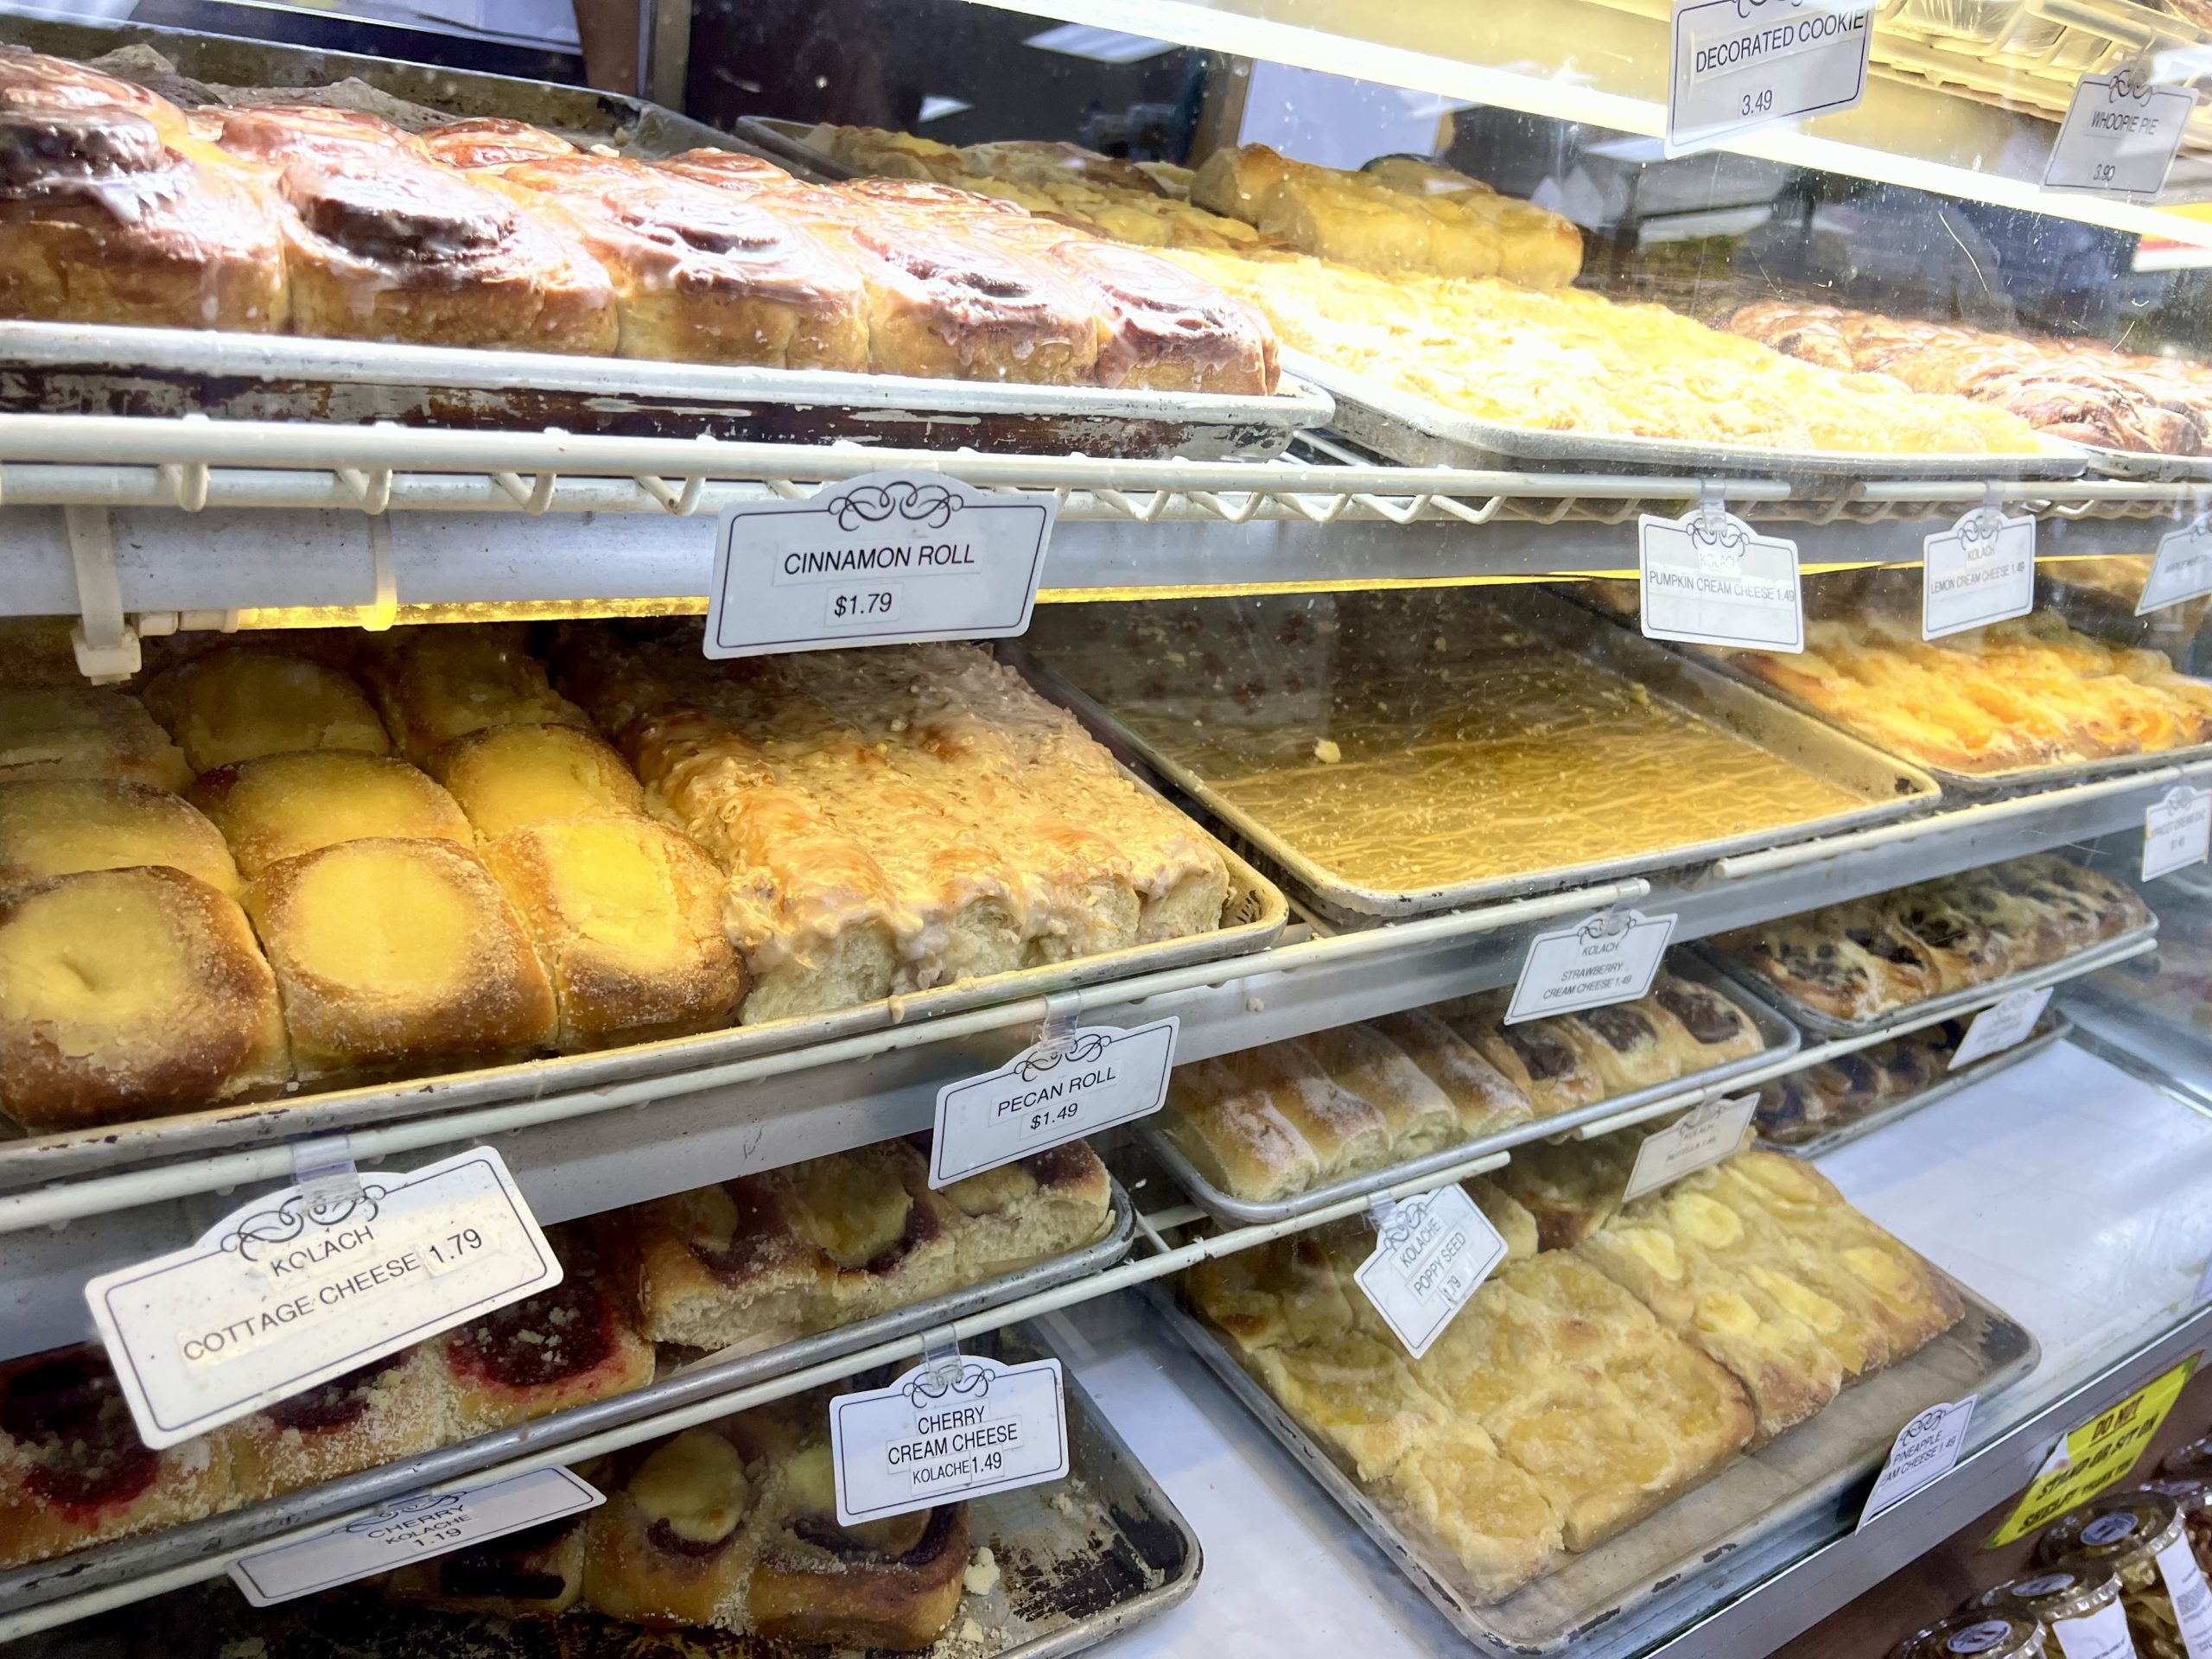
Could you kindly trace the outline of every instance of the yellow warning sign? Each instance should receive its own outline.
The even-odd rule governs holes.
[[[1998,1548],[2027,1535],[2119,1481],[2128,1473],[2156,1433],[2202,1356],[2200,1351],[2086,1423],[2070,1431],[2054,1451],[2009,1518],[1986,1543],[1984,1548]]]

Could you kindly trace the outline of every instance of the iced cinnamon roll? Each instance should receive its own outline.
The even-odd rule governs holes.
[[[635,358],[799,368],[857,370],[867,365],[866,295],[853,265],[809,230],[739,193],[716,189],[645,164],[613,157],[580,155],[508,166],[475,176],[561,223],[607,269],[617,292],[620,355]]]
[[[1094,376],[1098,385],[1221,393],[1272,393],[1280,378],[1277,343],[1271,327],[1258,312],[1193,272],[1147,251],[1114,242],[1017,209],[1011,213],[976,214],[966,226],[970,233],[1006,240],[1035,254],[1082,287],[1096,303],[1100,340]],[[910,190],[942,188],[907,184]]]
[[[273,196],[281,204],[294,333],[456,346],[607,353],[617,339],[613,291],[604,270],[575,241],[514,200],[437,162],[424,142],[365,113],[312,107],[270,105],[234,109],[225,118],[224,149],[273,171]]]
[[[276,219],[223,156],[192,137],[183,111],[143,88],[42,54],[0,49],[0,315],[22,319],[270,332],[283,327],[288,306]]]
[[[466,170],[579,154],[578,147],[559,136],[524,122],[504,118],[474,118],[442,124],[422,134],[423,143],[435,157],[448,165]]]
[[[911,188],[926,194],[901,200],[869,181],[870,188],[789,189],[754,198],[769,212],[817,234],[851,260],[867,286],[868,367],[877,372],[929,378],[1070,385],[1089,383],[1097,359],[1100,327],[1097,302],[1062,271],[1012,243],[974,233],[969,214],[996,216],[1000,207],[991,200],[920,183]]]

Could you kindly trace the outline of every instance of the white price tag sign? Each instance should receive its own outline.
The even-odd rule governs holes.
[[[556,1467],[482,1485],[420,1493],[387,1503],[380,1510],[310,1537],[244,1557],[230,1565],[229,1574],[249,1603],[259,1608],[308,1595],[589,1510],[604,1502],[603,1495],[567,1469]]]
[[[838,1521],[849,1526],[1066,1477],[1070,1467],[1060,1362],[1052,1358],[1010,1366],[988,1357],[955,1355],[950,1360],[918,1365],[885,1389],[837,1396],[830,1401],[830,1415]]]
[[[1462,1188],[1454,1183],[1396,1205],[1382,1217],[1375,1250],[1355,1271],[1356,1282],[1406,1349],[1415,1359],[1423,1356],[1508,1252],[1506,1243]]]
[[[2186,1535],[2158,1552],[2157,1559],[2190,1659],[2212,1659],[2212,1589],[2209,1589]]]
[[[1740,1147],[1756,1109],[1758,1097],[1755,1093],[1713,1101],[1692,1109],[1673,1125],[1647,1136],[1639,1149],[1622,1202],[1625,1203],[1734,1154]]]
[[[2052,987],[2015,991],[1975,1015],[1946,1069],[1956,1071],[1987,1056],[2016,1046],[2031,1033],[2051,997]]]
[[[174,1445],[560,1282],[563,1271],[496,1150],[478,1147],[401,1175],[362,1175],[360,1197],[315,1205],[293,1186],[233,1211],[190,1247],[89,1280],[85,1295],[143,1440],[153,1449]]]
[[[2207,860],[2212,849],[2212,793],[2179,784],[2145,810],[2145,830],[2140,876],[2145,882]]]
[[[2124,68],[2111,73],[2082,73],[2049,158],[2042,181],[2044,188],[2120,195],[2153,195],[2162,189],[2195,106],[2195,94],[2183,87],[2151,86],[2139,68]]]
[[[1173,1016],[1135,1028],[1086,1027],[1033,1045],[995,1071],[944,1085],[938,1093],[930,1184],[939,1187],[1015,1160],[1158,1112],[1165,1103],[1179,1019]]]
[[[2036,520],[2031,517],[2010,518],[1988,509],[1977,509],[1964,515],[1950,531],[1931,534],[1923,540],[1923,638],[1931,640],[1980,626],[2029,614],[2034,606]]]
[[[1977,1396],[1969,1395],[1958,1402],[1932,1406],[1914,1417],[1897,1435],[1891,1452],[1864,1508],[1859,1524],[1861,1529],[1880,1513],[1948,1472],[1955,1465],[1969,1427]]]
[[[2082,1618],[2054,1620],[2050,1628],[2056,1637],[2062,1659],[2137,1659],[2123,1604],[2116,1600]]]
[[[708,658],[723,658],[849,645],[1016,635],[1027,630],[1058,504],[1052,495],[985,493],[938,474],[885,472],[835,485],[804,500],[761,503],[731,509],[721,520],[704,645]]]
[[[2200,516],[2189,525],[2163,536],[2134,612],[2139,616],[2212,593],[2212,517]]]
[[[1672,156],[1771,123],[1852,108],[1863,99],[1867,86],[1873,6],[1863,0],[1675,0],[1665,150]]]
[[[1540,934],[1532,940],[1505,1017],[1507,1024],[1637,999],[1649,992],[1677,919],[1671,912],[1652,917],[1630,910],[1603,912],[1571,925]]]
[[[1793,652],[1804,649],[1804,626],[1796,543],[1756,534],[1735,515],[1700,509],[1676,520],[1648,514],[1639,516],[1640,626],[1647,638]]]

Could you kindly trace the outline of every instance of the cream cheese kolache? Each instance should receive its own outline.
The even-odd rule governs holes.
[[[694,1035],[1218,929],[1231,896],[1224,855],[1198,828],[1130,779],[1077,723],[982,652],[960,645],[819,653],[765,663],[709,664],[692,626],[632,629],[577,624],[551,645],[561,690],[519,626],[432,625],[369,639],[335,631],[203,645],[183,635],[160,650],[142,695],[62,685],[0,690],[0,1109],[26,1128],[54,1129],[191,1112],[225,1103]]]

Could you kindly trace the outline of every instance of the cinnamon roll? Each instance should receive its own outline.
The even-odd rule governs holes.
[[[617,340],[613,296],[607,274],[575,241],[512,199],[439,163],[425,143],[368,114],[317,108],[263,106],[232,110],[224,121],[224,148],[275,170],[296,333],[325,336],[578,353],[607,353]]]
[[[798,181],[784,168],[764,158],[743,153],[721,149],[701,149],[686,151],[655,164],[658,168],[721,188],[734,189],[777,189],[798,187]]]
[[[1258,313],[1203,278],[1146,250],[1110,241],[1017,210],[1014,214],[976,215],[969,226],[973,232],[1023,245],[1079,285],[1095,302],[1100,342],[1093,377],[1099,385],[1205,392],[1266,394],[1274,392],[1280,378],[1277,345],[1272,330]]]
[[[435,157],[448,165],[466,170],[579,154],[578,147],[559,136],[524,122],[504,118],[476,118],[445,124],[422,134],[423,143]]]
[[[976,232],[976,220],[1001,214],[1001,205],[968,194],[917,184],[924,194],[903,201],[880,188],[791,189],[762,203],[780,218],[814,231],[854,262],[865,283],[868,303],[868,366],[878,372],[928,378],[1071,385],[1090,383],[1096,365],[1102,326],[1097,302],[1061,270],[1010,241]]]
[[[0,315],[23,319],[272,332],[286,324],[287,298],[276,220],[226,158],[193,137],[184,112],[150,92],[77,65],[10,48],[0,49]]]
[[[635,358],[855,371],[868,362],[867,296],[857,271],[820,238],[788,217],[772,215],[743,194],[707,187],[690,178],[620,158],[582,155],[512,164],[474,176],[562,224],[606,266],[616,287],[620,355]]]

